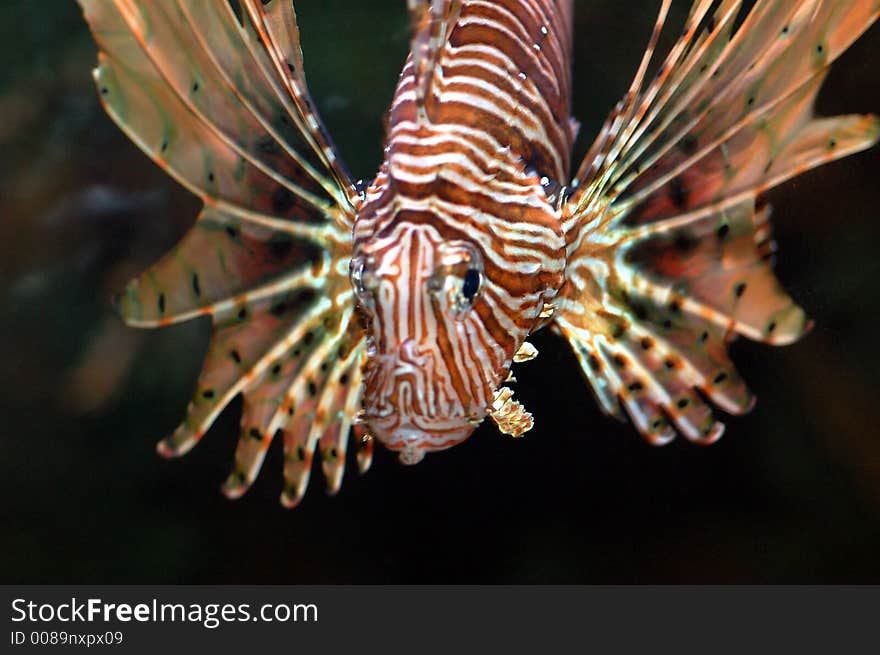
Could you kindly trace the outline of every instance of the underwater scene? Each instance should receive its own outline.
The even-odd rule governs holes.
[[[668,444],[650,443],[631,405],[618,421],[606,415],[561,328],[536,331],[513,360],[515,404],[503,397],[470,437],[446,451],[385,448],[356,424],[353,439],[371,450],[343,446],[344,481],[320,474],[328,452],[316,450],[308,493],[284,504],[290,454],[269,438],[258,476],[229,490],[245,402],[237,394],[185,457],[164,458],[156,452],[184,448],[174,435],[195,392],[214,395],[197,385],[213,331],[207,315],[155,329],[132,328],[125,287],[172,249],[195,223],[203,203],[142,152],[105,112],[92,74],[99,52],[78,2],[6,0],[0,7],[5,36],[0,45],[0,328],[5,348],[0,363],[1,582],[7,584],[437,583],[721,584],[880,583],[880,374],[877,326],[880,315],[880,147],[868,148],[806,172],[759,195],[772,209],[776,276],[813,325],[795,344],[768,346],[788,326],[771,320],[762,339],[730,339],[730,358],[758,402],[746,413],[731,416],[720,401],[714,417],[727,425],[722,438],[710,445],[680,435]],[[404,1],[296,0],[304,70],[314,104],[353,179],[371,181],[383,160],[389,108],[411,45],[411,21]],[[579,124],[572,159],[574,170],[630,85],[655,24],[661,0],[574,0],[571,111]],[[835,61],[817,98],[818,116],[880,113],[880,27],[875,23]],[[661,59],[675,44],[693,3],[675,0],[657,46]],[[470,303],[487,284],[488,268],[463,267],[457,293]],[[679,261],[646,247],[639,255],[658,267]],[[196,296],[207,288],[206,277],[186,279]],[[689,192],[674,188],[672,204],[687,205]],[[341,371],[343,380],[359,379],[359,364]],[[351,271],[356,287],[365,269],[360,259]],[[453,266],[480,258],[466,249]],[[625,380],[629,393],[642,391],[642,382]],[[166,313],[165,293],[157,295],[160,315]],[[279,256],[310,255],[294,248]]]

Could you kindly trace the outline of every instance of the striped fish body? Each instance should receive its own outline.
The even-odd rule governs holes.
[[[658,0],[660,15],[637,75],[578,167],[569,160],[576,129],[570,113],[572,16],[571,0],[407,0],[413,27],[412,47],[389,112],[385,155],[377,176],[365,189],[352,180],[319,117],[306,86],[295,11],[289,0],[79,0],[101,50],[95,80],[108,114],[153,160],[205,203],[196,224],[169,255],[129,284],[118,300],[120,315],[134,327],[157,327],[198,317],[209,317],[215,328],[186,418],[158,447],[163,456],[179,456],[196,445],[232,398],[243,395],[241,433],[224,493],[237,498],[250,487],[272,442],[281,441],[284,453],[283,505],[294,506],[303,498],[316,459],[332,493],[340,489],[351,431],[361,472],[369,466],[376,439],[409,463],[466,439],[487,416],[505,433],[517,436],[532,427],[532,418],[507,387],[511,365],[537,355],[525,338],[544,325],[567,339],[603,412],[630,421],[649,442],[662,445],[678,434],[698,443],[712,443],[724,430],[711,407],[735,414],[751,409],[754,399],[727,356],[727,346],[738,335],[776,345],[794,342],[810,327],[804,313],[782,289],[772,271],[773,244],[764,192],[800,173],[872,146],[880,137],[876,116],[814,117],[814,102],[831,64],[880,16],[880,0],[760,0],[743,16],[742,0],[694,0],[681,36],[659,64],[652,59],[672,1]]]
[[[420,460],[423,454],[459,443],[485,418],[518,350],[562,285],[565,260],[564,240],[552,188],[567,176],[572,136],[569,119],[570,3],[553,0],[521,2],[465,2],[455,9],[454,27],[438,47],[428,81],[420,79],[417,56],[407,61],[390,110],[386,154],[381,172],[368,190],[355,224],[353,271],[368,334],[363,415],[371,433],[408,463]]]

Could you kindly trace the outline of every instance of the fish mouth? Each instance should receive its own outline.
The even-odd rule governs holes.
[[[464,420],[428,421],[412,420],[400,421],[399,417],[372,415],[367,414],[364,418],[371,435],[390,450],[398,452],[401,463],[409,465],[417,463],[423,459],[425,454],[447,449],[463,442],[471,435],[479,421]]]

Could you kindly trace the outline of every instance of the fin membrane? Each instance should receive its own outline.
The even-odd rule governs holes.
[[[710,402],[733,414],[747,411],[755,401],[726,356],[726,346],[739,335],[773,344],[790,344],[810,329],[807,317],[781,287],[772,270],[774,247],[769,221],[770,209],[761,199],[765,191],[808,170],[873,146],[880,136],[880,123],[875,116],[814,117],[815,100],[831,64],[880,16],[880,3],[837,0],[776,0],[756,4],[736,28],[742,3],[736,0],[696,1],[693,6],[682,36],[649,79],[649,63],[670,4],[665,1],[649,49],[629,93],[617,106],[573,179],[573,192],[563,208],[569,259],[566,284],[556,301],[555,326],[568,338],[604,412],[620,417],[625,412],[643,435],[653,443],[664,444],[679,433],[696,442],[713,442],[724,429],[712,416]]]
[[[79,0],[100,49],[95,78],[103,104],[113,120],[154,161],[206,204],[194,226],[170,253],[128,285],[117,301],[120,313],[129,325],[156,327],[200,316],[210,316],[215,328],[195,391],[182,424],[158,446],[168,457],[185,453],[202,438],[220,412],[238,393],[244,396],[242,432],[224,492],[232,498],[243,494],[256,477],[270,442],[278,435],[287,453],[301,444],[307,457],[292,468],[285,464],[287,484],[298,500],[305,491],[311,454],[320,443],[330,492],[340,487],[349,428],[360,404],[359,368],[363,354],[363,340],[346,271],[351,251],[351,227],[360,198],[316,111],[305,84],[296,15],[290,0],[251,0],[207,2],[200,0]]]

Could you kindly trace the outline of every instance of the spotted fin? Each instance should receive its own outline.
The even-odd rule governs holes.
[[[359,343],[360,335],[359,331],[350,335],[350,339],[335,343],[328,343],[316,349],[307,364],[307,370],[289,389],[284,402],[294,413],[279,429],[284,448],[284,466],[285,488],[281,496],[281,503],[287,507],[294,507],[300,502],[308,484],[314,455],[319,454],[330,494],[338,491],[345,462],[346,438],[354,417],[353,411],[358,405],[360,359],[362,355],[361,347],[352,348],[352,344]]]
[[[880,2],[850,2],[843,0],[774,0],[756,4],[737,28],[741,1],[695,1],[682,36],[649,80],[646,73],[670,4],[664,1],[651,45],[630,92],[615,109],[576,175],[564,214],[570,264],[554,317],[556,327],[568,338],[603,409],[611,415],[628,415],[642,434],[653,443],[664,444],[679,433],[694,441],[708,444],[720,437],[724,426],[713,418],[709,402],[733,414],[747,411],[755,401],[728,359],[725,346],[739,335],[773,344],[791,344],[809,329],[810,321],[779,284],[772,270],[774,247],[769,226],[770,208],[762,201],[763,192],[803,172],[870,147],[880,138],[880,123],[875,116],[814,117],[814,102],[832,62],[879,17]]]
[[[306,424],[340,460],[324,467],[331,492],[340,487],[347,436],[360,402],[358,372],[364,349],[347,272],[351,249],[350,229],[360,198],[314,107],[305,84],[295,12],[289,0],[216,2],[197,0],[79,0],[100,49],[95,78],[103,104],[113,120],[153,160],[205,203],[194,226],[168,255],[128,285],[117,301],[120,314],[131,326],[154,327],[210,315],[215,329],[186,419],[158,447],[165,456],[183,455],[201,439],[223,408],[239,393],[244,397],[242,432],[224,493],[239,497],[254,481],[270,443],[278,435],[287,450]],[[302,494],[307,471],[287,480]]]

